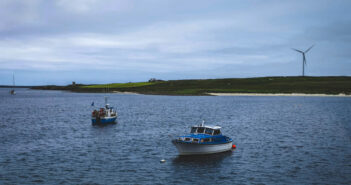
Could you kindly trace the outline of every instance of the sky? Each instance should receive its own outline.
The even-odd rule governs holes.
[[[302,74],[302,55],[290,48],[305,50],[314,45],[306,55],[307,63],[304,73],[309,76],[351,76],[351,0],[292,0],[288,1],[274,0],[154,0],[6,0],[0,0],[0,85],[11,85],[14,73],[17,85],[66,85],[73,82],[88,84],[134,82],[146,81],[152,78],[167,80],[188,79],[233,78],[272,76],[297,76]]]

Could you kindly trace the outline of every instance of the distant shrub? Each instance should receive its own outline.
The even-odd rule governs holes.
[[[148,82],[161,82],[165,80],[163,80],[154,78],[150,78]]]

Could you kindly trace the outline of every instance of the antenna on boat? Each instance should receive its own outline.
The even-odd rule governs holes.
[[[105,106],[107,103],[107,96],[103,97],[105,98]]]
[[[200,125],[202,128],[204,126],[205,120],[202,120],[202,123]]]

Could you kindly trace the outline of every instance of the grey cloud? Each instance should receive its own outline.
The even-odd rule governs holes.
[[[18,71],[28,75],[41,71],[42,76],[51,74],[44,71],[51,71],[53,76],[70,71],[83,76],[67,75],[82,81],[95,83],[104,81],[102,77],[91,78],[87,73],[95,70],[97,75],[107,70],[116,77],[116,81],[141,81],[146,80],[151,76],[165,79],[180,78],[192,78],[229,77],[287,75],[299,74],[300,65],[300,56],[291,50],[291,47],[305,49],[315,42],[316,46],[308,55],[308,73],[317,75],[332,74],[345,74],[345,69],[350,69],[350,23],[351,15],[346,7],[351,5],[349,1],[338,0],[331,3],[327,0],[297,1],[286,2],[273,0],[265,1],[225,0],[217,1],[203,0],[193,1],[133,0],[129,1],[119,0],[78,0],[74,1],[62,0],[53,1],[35,0],[22,1],[12,0],[0,1],[0,71]],[[57,76],[48,78],[53,82],[64,82]],[[338,64],[327,68],[334,59]],[[4,77],[8,73],[0,72],[0,77]],[[126,74],[128,78],[117,74]]]

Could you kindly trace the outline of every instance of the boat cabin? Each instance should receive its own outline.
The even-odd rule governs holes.
[[[110,117],[117,116],[117,114],[113,107],[110,107],[108,103],[107,105],[106,103],[105,108],[101,108],[98,110],[94,110],[92,113],[92,117]]]
[[[199,134],[216,135],[220,135],[221,133],[220,128],[222,127],[214,126],[195,126],[191,127],[191,134]]]
[[[192,126],[189,135],[180,136],[176,139],[173,142],[184,143],[190,144],[188,143],[207,144],[221,144],[231,142],[231,140],[229,137],[222,135],[221,131],[221,127],[217,126],[214,126],[204,125],[204,120],[203,123],[199,125]]]
[[[222,135],[221,130],[220,132],[221,127],[217,126],[210,126],[202,124],[200,125],[199,125],[191,127],[191,133],[190,135],[180,136],[179,137],[177,140],[179,142],[193,143],[208,144],[225,143],[229,141],[229,138],[225,136]]]

